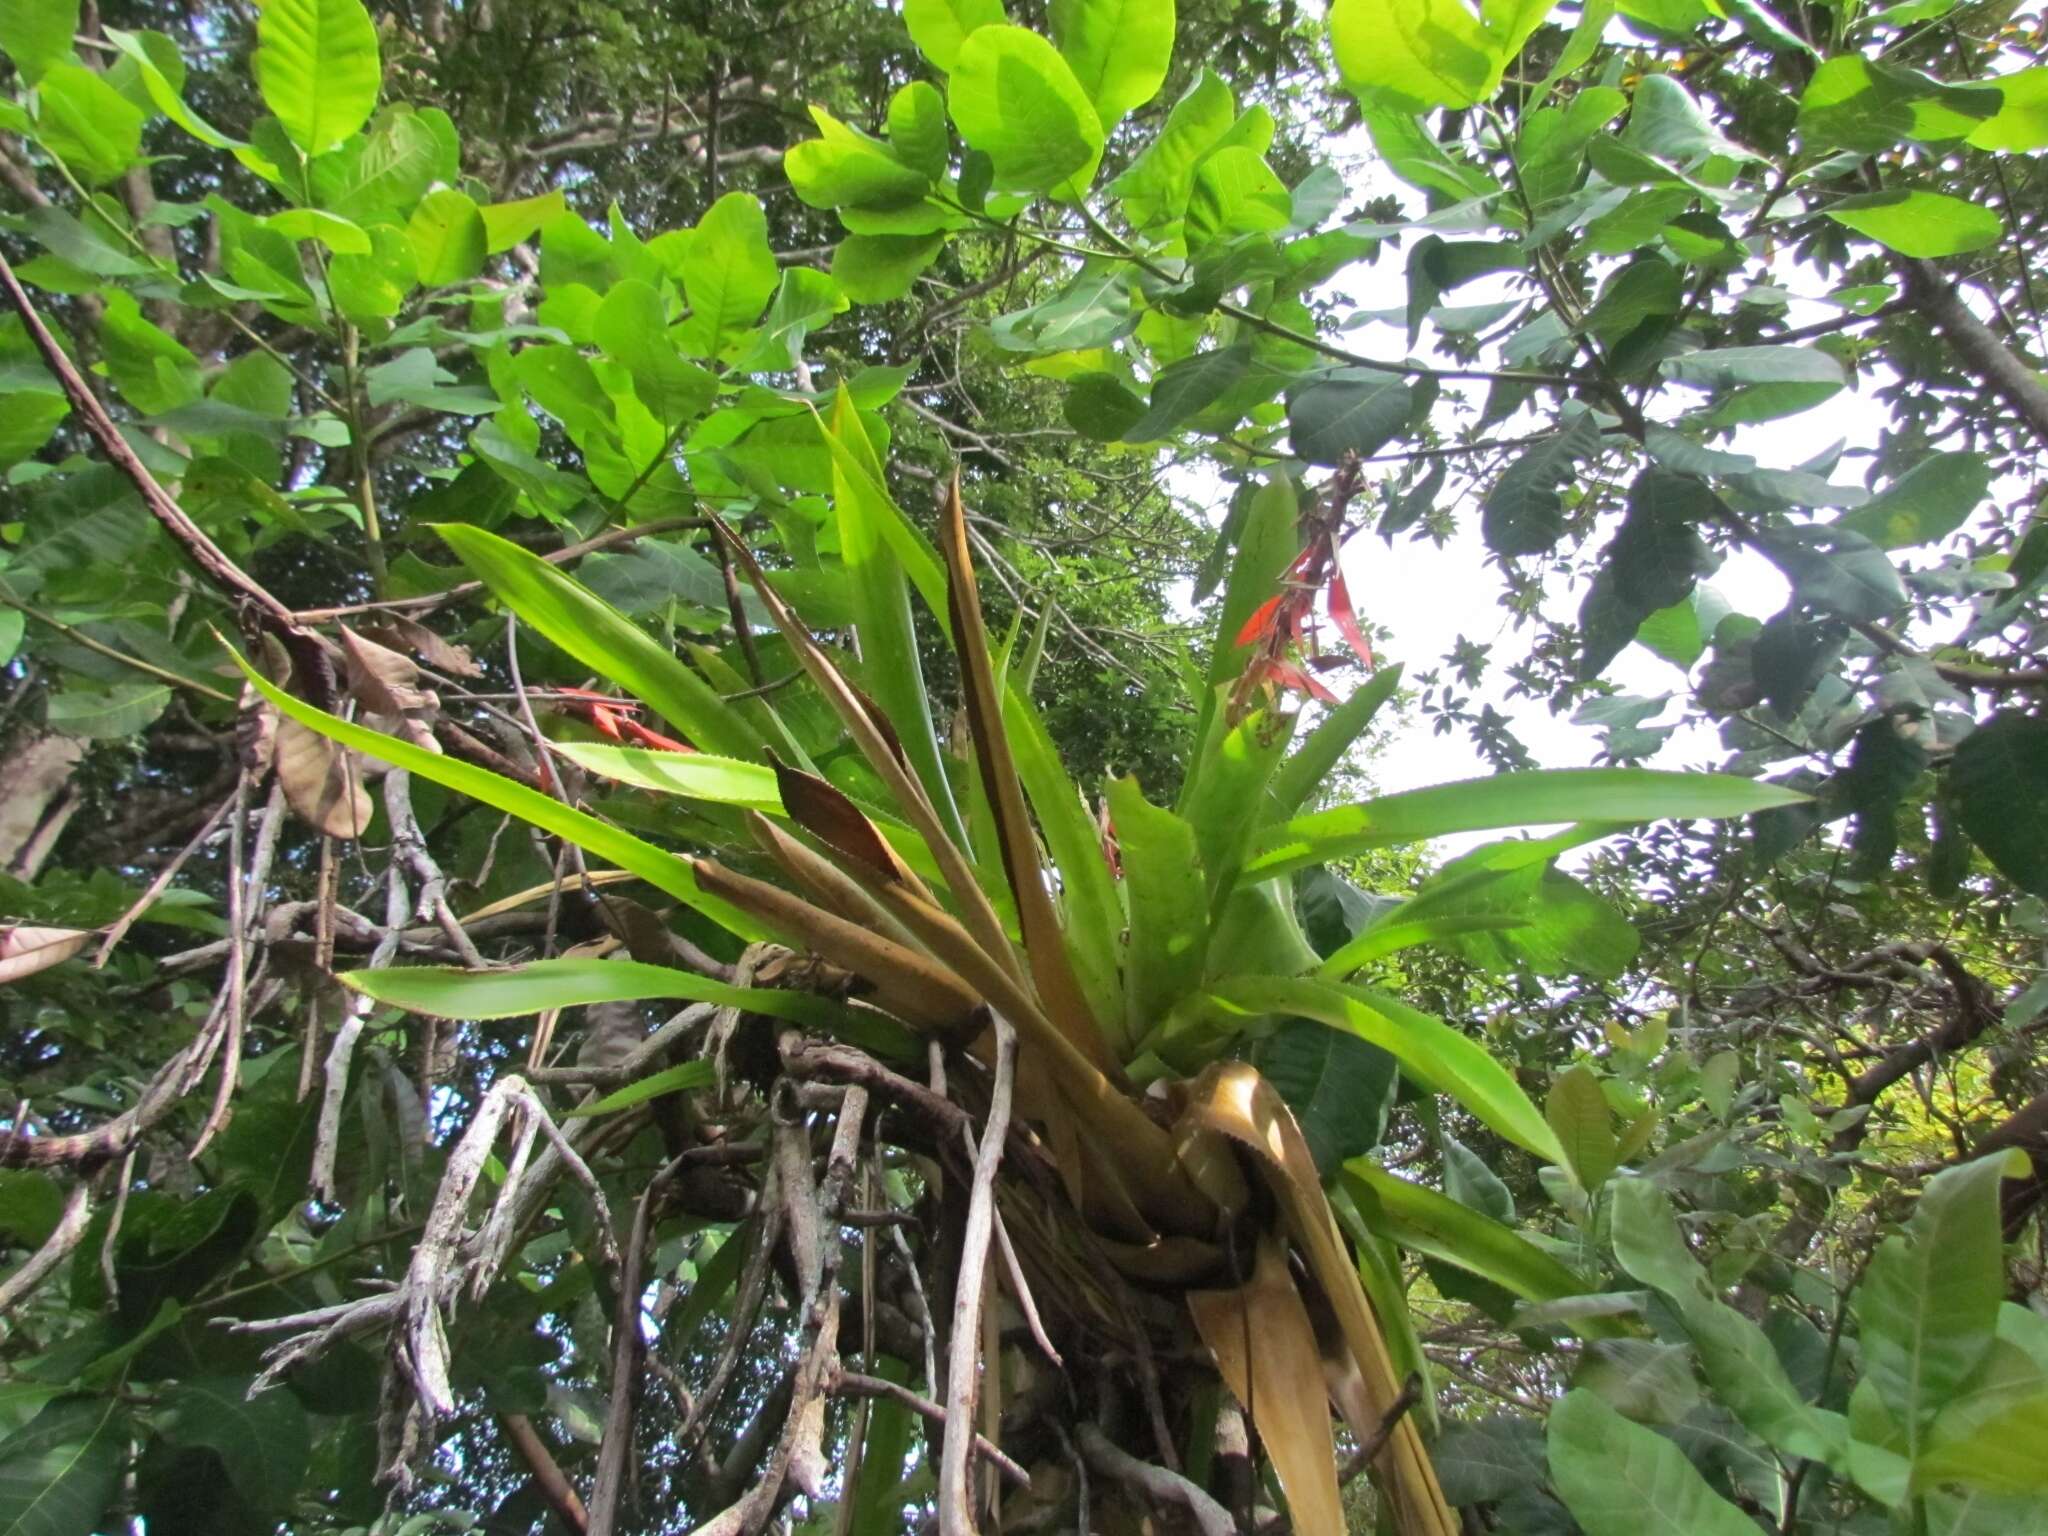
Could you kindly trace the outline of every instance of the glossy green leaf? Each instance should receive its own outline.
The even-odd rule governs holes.
[[[2002,98],[1998,111],[1971,131],[1967,142],[1977,149],[2025,153],[2048,147],[2048,67],[2033,67],[2000,76],[1996,82]]]
[[[1108,191],[1122,201],[1126,216],[1137,230],[1150,230],[1178,220],[1186,209],[1196,166],[1229,130],[1237,113],[1230,88],[1212,71],[1205,68],[1167,115],[1164,125],[1126,170],[1109,183]]]
[[[1642,473],[1630,488],[1625,518],[1602,556],[1602,567],[1589,588],[1580,610],[1582,642],[1579,676],[1596,678],[1633,639],[1645,619],[1688,598],[1698,578],[1710,574],[1718,564],[1699,531],[1712,520],[1720,503],[1702,481],[1653,466]]]
[[[1927,259],[1958,255],[1996,244],[2004,235],[2003,221],[1994,209],[1953,195],[1914,189],[1867,194],[1841,199],[1822,210],[1829,218],[1904,256]]]
[[[809,109],[822,137],[794,145],[784,154],[784,170],[799,198],[814,207],[833,208],[849,205],[899,205],[922,198],[929,188],[930,178],[895,156],[884,144],[836,119],[821,107],[814,105]]]
[[[1370,458],[1405,431],[1428,404],[1432,392],[1396,374],[1353,368],[1338,368],[1288,392],[1289,439],[1297,456],[1312,464],[1336,466],[1348,453]]]
[[[1021,27],[990,24],[968,35],[954,60],[948,91],[950,113],[965,142],[990,156],[998,190],[1075,195],[1091,182],[1104,145],[1104,129],[1091,101],[1069,65],[1047,40]]]
[[[1053,0],[1048,11],[1055,42],[1106,129],[1153,98],[1164,83],[1173,50],[1175,31],[1175,0]]]
[[[658,792],[781,815],[783,808],[774,771],[765,765],[709,755],[574,741],[554,742],[552,750],[589,771],[614,780]]]
[[[1007,22],[1003,0],[905,0],[901,12],[912,39],[934,66],[943,72],[952,71],[965,38],[979,27]]]
[[[1781,786],[1727,775],[1679,773],[1632,768],[1520,771],[1404,792],[1296,818],[1261,832],[1245,870],[1247,878],[1270,878],[1316,863],[1374,848],[1470,831],[1591,820],[1620,824],[1654,820],[1730,817],[1803,802],[1807,797]]]
[[[371,237],[363,228],[346,218],[317,209],[295,208],[271,215],[262,221],[263,226],[294,240],[313,240],[335,255],[370,255],[373,250]]]
[[[1741,1510],[1715,1493],[1673,1442],[1622,1417],[1596,1393],[1581,1389],[1569,1392],[1550,1412],[1547,1435],[1549,1464],[1556,1491],[1588,1536],[1755,1536],[1757,1526]]]
[[[944,175],[949,161],[951,148],[944,98],[934,86],[924,81],[913,81],[897,90],[890,101],[886,119],[890,146],[906,164],[934,180]]]
[[[1667,359],[1661,366],[1666,378],[1715,389],[1744,385],[1777,384],[1841,385],[1844,381],[1841,365],[1827,353],[1808,347],[1763,345],[1706,349]]]
[[[1498,554],[1512,556],[1544,553],[1553,547],[1563,535],[1564,521],[1561,487],[1574,478],[1582,461],[1600,452],[1601,432],[1590,411],[1580,411],[1563,420],[1557,433],[1525,449],[1501,474],[1481,506],[1481,529],[1488,548]]]
[[[1328,1178],[1349,1159],[1362,1156],[1378,1145],[1396,1087],[1397,1069],[1393,1056],[1355,1035],[1303,1020],[1289,1020],[1254,1045],[1250,1060],[1287,1103],[1301,1128],[1318,1169]]]
[[[838,392],[829,430],[819,423],[832,454],[832,476],[842,558],[849,577],[857,632],[871,696],[892,724],[908,761],[939,815],[941,825],[959,847],[968,842],[938,744],[929,695],[924,684],[902,551],[909,524],[882,487],[882,468],[846,390]],[[931,571],[919,585],[920,594],[936,613],[946,613],[945,599],[931,590],[939,578]],[[921,552],[921,537],[907,545]]]
[[[215,1452],[238,1493],[253,1510],[280,1514],[290,1509],[307,1470],[311,1452],[311,1434],[307,1416],[292,1393],[276,1387],[250,1398],[251,1377],[194,1376],[177,1381],[157,1404],[165,1440],[172,1445],[205,1447]]]
[[[937,258],[946,238],[938,232],[928,234],[853,234],[844,238],[833,254],[831,276],[848,298],[860,304],[878,304],[906,298],[919,275]]]
[[[617,685],[626,688],[680,729],[693,745],[722,756],[754,760],[762,753],[761,739],[752,727],[679,659],[608,604],[540,558],[484,529],[449,523],[437,528],[444,540],[498,598],[552,642]]]
[[[1347,1162],[1340,1177],[1366,1224],[1408,1250],[1435,1258],[1485,1278],[1525,1301],[1544,1302],[1587,1293],[1593,1284],[1498,1221],[1451,1198],[1386,1171],[1367,1158]],[[1594,1324],[1586,1330],[1592,1335],[1612,1331],[1606,1324]]]
[[[1883,153],[1903,141],[1947,142],[1968,137],[1998,113],[2002,98],[1996,85],[1948,84],[1912,69],[1855,54],[1844,54],[1825,60],[1813,73],[1800,98],[1798,126],[1803,141],[1815,147],[1852,149],[1864,154]]]
[[[1197,352],[1164,368],[1153,382],[1148,409],[1121,434],[1122,440],[1134,443],[1155,443],[1177,431],[1191,418],[1223,396],[1251,368],[1252,350],[1246,343],[1229,347]]]
[[[1459,0],[1334,0],[1329,12],[1330,44],[1346,88],[1360,96],[1388,94],[1415,108],[1471,106],[1490,95],[1500,76],[1500,65],[1477,17]]]
[[[358,130],[371,117],[382,84],[377,31],[360,0],[261,0],[252,67],[264,102],[297,147],[308,155],[322,154]]]
[[[1255,1017],[1265,1014],[1295,1015],[1350,1032],[1393,1055],[1412,1079],[1432,1090],[1449,1095],[1496,1132],[1549,1162],[1564,1164],[1566,1155],[1554,1132],[1507,1071],[1486,1049],[1446,1024],[1382,994],[1318,979],[1250,976],[1221,980],[1208,988],[1201,1002],[1214,1013]]]
[[[447,1018],[485,1020],[521,1016],[549,1009],[646,1000],[708,1002],[831,1029],[845,1018],[844,1004],[814,994],[786,990],[737,987],[684,970],[619,959],[566,958],[538,961],[486,971],[407,966],[339,973],[337,980],[376,1001],[409,1011]]]

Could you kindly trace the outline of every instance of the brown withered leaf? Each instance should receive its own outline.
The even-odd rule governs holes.
[[[418,621],[396,613],[358,626],[359,635],[395,651],[409,651],[434,668],[458,677],[474,679],[483,675],[485,670],[476,663],[469,649],[447,639]]]
[[[66,928],[9,924],[0,926],[0,985],[17,981],[58,964],[79,952],[92,936],[90,931]]]
[[[338,744],[294,720],[285,717],[276,723],[276,766],[289,805],[305,822],[327,835],[340,838],[358,838],[372,819],[372,800],[364,785],[363,762]]]
[[[1227,1386],[1257,1426],[1285,1495],[1294,1530],[1302,1536],[1341,1536],[1346,1528],[1339,1490],[1330,1415],[1324,1394],[1309,1383],[1320,1384],[1322,1366],[1314,1329],[1289,1269],[1285,1241],[1275,1232],[1261,1239],[1252,1279],[1238,1289],[1189,1292],[1189,1311]]]
[[[348,690],[366,710],[380,714],[397,716],[438,707],[438,696],[420,687],[420,674],[416,664],[401,653],[358,635],[344,625],[338,627],[348,672]]]

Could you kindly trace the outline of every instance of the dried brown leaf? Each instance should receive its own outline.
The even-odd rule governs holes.
[[[372,819],[373,804],[364,783],[363,766],[355,754],[291,718],[280,718],[275,728],[276,766],[289,805],[305,822],[327,835],[339,838],[359,838]]]
[[[14,982],[61,963],[79,952],[92,936],[90,931],[59,927],[0,924],[0,985]]]

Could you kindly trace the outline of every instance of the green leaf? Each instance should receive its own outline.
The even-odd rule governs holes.
[[[48,698],[44,716],[50,729],[66,735],[89,738],[119,738],[134,735],[155,721],[169,705],[172,689],[167,685],[151,682],[118,682],[99,687],[74,680]]]
[[[945,175],[951,148],[944,98],[934,86],[924,81],[914,81],[900,88],[891,98],[886,119],[890,145],[905,164],[935,180]]]
[[[1838,518],[1837,526],[1861,535],[1885,550],[1904,548],[1938,541],[1962,526],[1990,492],[1991,468],[1981,455],[1968,452],[1945,452],[1923,458],[1862,506]]]
[[[1185,214],[1184,230],[1191,251],[1240,235],[1275,232],[1285,228],[1292,217],[1292,201],[1288,190],[1259,153],[1245,145],[1227,145],[1212,152],[1196,169]]]
[[[1190,419],[1222,397],[1250,369],[1252,354],[1250,344],[1241,343],[1227,348],[1198,352],[1164,368],[1153,382],[1149,407],[1122,435],[1124,442],[1153,443],[1168,437]]]
[[[608,357],[624,365],[632,375],[635,394],[661,424],[671,429],[702,414],[716,396],[719,384],[713,373],[680,355],[661,295],[649,283],[628,277],[610,287],[591,321],[591,338]]]
[[[1611,1112],[1597,1078],[1582,1064],[1571,1067],[1554,1081],[1545,1103],[1545,1116],[1565,1154],[1565,1160],[1583,1189],[1590,1193],[1599,1189],[1613,1172],[1617,1161],[1617,1140],[1611,1124]]]
[[[1311,464],[1335,466],[1350,452],[1368,458],[1408,429],[1435,393],[1425,385],[1410,384],[1402,375],[1354,368],[1335,369],[1287,392],[1290,441],[1296,455]]]
[[[1903,1427],[1908,1458],[1915,1454],[1928,1421],[1970,1376],[1993,1343],[2005,1283],[1998,1204],[2004,1158],[1992,1155],[1948,1170],[1928,1182],[1902,1235],[1888,1237],[1873,1257],[1853,1298],[1862,1351],[1864,1377]]]
[[[990,156],[997,189],[1078,197],[1092,180],[1104,145],[1104,129],[1092,103],[1068,64],[1047,40],[1021,27],[990,24],[969,35],[956,56],[949,83],[949,109],[966,143]]]
[[[1968,143],[1975,148],[1992,151],[2029,152],[2048,147],[2048,67],[2035,67],[2000,76],[1995,83],[2001,93],[2000,110],[1969,132]]]
[[[1822,211],[1830,218],[1896,252],[1910,257],[1932,259],[1975,251],[1997,243],[2005,232],[2000,216],[1990,207],[1946,194],[1917,190],[1895,190],[1849,197],[1830,205]]]
[[[70,412],[69,403],[63,395],[37,390],[0,395],[0,470],[8,469],[39,451]],[[8,610],[19,621],[19,610]]]
[[[1393,1056],[1350,1033],[1302,1020],[1288,1020],[1254,1046],[1250,1061],[1281,1095],[1299,1123],[1318,1169],[1328,1178],[1345,1162],[1377,1147],[1396,1086],[1396,1064]]]
[[[1936,144],[1969,137],[1999,112],[2002,98],[1997,84],[1949,84],[1910,69],[1851,53],[1829,58],[1815,70],[1800,99],[1798,126],[1802,139],[1812,147],[1849,149],[1866,155],[1883,153],[1905,139]]]
[[[1527,448],[1504,470],[1481,506],[1481,529],[1488,548],[1500,555],[1513,556],[1544,553],[1553,547],[1563,535],[1564,515],[1560,488],[1577,476],[1580,461],[1600,452],[1601,432],[1590,411],[1579,411],[1562,424],[1556,434]]]
[[[848,298],[863,305],[890,302],[907,297],[918,275],[928,268],[946,242],[944,233],[920,234],[856,234],[845,237],[834,252],[830,274]]]
[[[1580,610],[1581,652],[1578,671],[1582,679],[1597,677],[1634,638],[1645,619],[1688,599],[1698,578],[1710,574],[1719,563],[1697,530],[1712,519],[1720,505],[1712,491],[1698,479],[1653,466],[1644,470],[1630,488],[1625,518],[1603,555],[1603,566],[1588,589]]]
[[[1592,1391],[1579,1389],[1568,1392],[1550,1412],[1547,1435],[1549,1466],[1556,1491],[1588,1536],[1756,1536],[1757,1526],[1735,1506],[1714,1493],[1677,1446],[1654,1431],[1629,1422]]]
[[[356,132],[371,117],[382,84],[377,32],[361,0],[261,0],[253,68],[262,99],[295,145],[309,156],[321,154]]]
[[[757,732],[692,670],[618,611],[537,556],[479,527],[445,523],[436,529],[464,563],[504,603],[558,647],[632,693],[679,728],[692,744],[720,756],[757,760],[763,749]]]
[[[917,644],[903,549],[923,555],[927,550],[883,487],[882,470],[848,392],[838,392],[830,428],[817,424],[832,454],[832,478],[842,560],[847,572],[866,677],[874,700],[894,728],[904,752],[948,834],[961,848],[969,845],[938,743]],[[948,612],[933,560],[917,584],[926,604],[939,614]]]
[[[1318,979],[1252,976],[1221,980],[1207,990],[1200,1002],[1214,1015],[1292,1014],[1347,1031],[1394,1055],[1408,1075],[1426,1088],[1449,1095],[1496,1132],[1550,1162],[1564,1163],[1564,1152],[1554,1133],[1505,1068],[1477,1043],[1447,1025],[1396,1000],[1367,990]]]
[[[1477,17],[1459,0],[1333,0],[1329,10],[1330,44],[1346,88],[1361,98],[1382,93],[1396,97],[1412,108],[1472,106],[1491,95],[1500,78],[1503,60],[1497,60]]]
[[[716,1080],[717,1072],[712,1062],[700,1059],[681,1063],[634,1082],[592,1102],[567,1112],[563,1118],[588,1117],[611,1113],[667,1094],[708,1086]]]
[[[1403,667],[1399,663],[1380,667],[1366,684],[1328,712],[1306,739],[1282,762],[1268,785],[1263,820],[1283,820],[1296,814],[1302,806],[1325,782],[1401,684]]]
[[[887,146],[836,119],[815,104],[809,109],[822,137],[792,146],[784,155],[783,168],[800,200],[816,208],[834,208],[851,205],[900,205],[920,200],[930,188],[930,178],[896,157]]]
[[[37,90],[38,110],[36,133],[42,144],[84,182],[93,186],[115,179],[137,161],[145,113],[116,91],[101,75],[69,60],[50,65]]]
[[[1786,527],[1764,535],[1760,541],[1763,551],[1792,582],[1796,599],[1855,623],[1885,619],[1907,604],[1908,593],[1891,559],[1867,539],[1838,525]]]
[[[1668,1199],[1648,1179],[1624,1178],[1611,1184],[1611,1225],[1616,1256],[1628,1274],[1665,1294],[1679,1311],[1714,1392],[1742,1424],[1783,1454],[1827,1460],[1840,1457],[1844,1430],[1839,1417],[1812,1408],[1795,1387],[1779,1353],[1761,1327],[1720,1300],[1682,1239]]]
[[[1660,367],[1667,378],[1712,389],[1755,384],[1797,384],[1841,386],[1845,382],[1841,365],[1827,353],[1810,347],[1764,345],[1707,349],[1664,360]]]
[[[734,192],[722,196],[703,216],[682,247],[681,282],[691,313],[677,329],[677,342],[694,355],[720,358],[736,336],[755,325],[779,284],[779,270],[768,242],[766,220],[759,200],[750,193]]]
[[[1004,700],[1004,719],[1015,764],[1056,870],[1066,940],[1075,973],[1095,1015],[1110,1033],[1112,1048],[1125,1055],[1136,1036],[1130,1034],[1124,995],[1121,936],[1126,922],[1122,900],[1103,848],[1101,831],[1080,792],[1067,773],[1044,722],[1014,674]]]
[[[369,255],[373,249],[371,237],[361,226],[346,218],[319,209],[295,208],[270,215],[261,221],[263,226],[294,240],[313,240],[337,255]]]
[[[653,1000],[705,1002],[812,1025],[830,1032],[844,1023],[848,1009],[836,1000],[805,992],[737,987],[683,970],[618,959],[563,958],[480,971],[438,967],[399,967],[338,973],[338,980],[369,998],[408,1011],[452,1019],[487,1020],[521,1016],[545,1010],[602,1003]]]
[[[1628,1419],[1639,1423],[1674,1424],[1686,1418],[1700,1403],[1700,1394],[1684,1346],[1643,1339],[1624,1338],[1593,1341],[1587,1345],[1570,1379],[1573,1388],[1593,1391]]]
[[[1002,0],[903,0],[903,18],[913,41],[937,69],[943,72],[951,72],[965,38],[978,28],[1008,21]]]
[[[428,192],[414,210],[406,231],[416,256],[419,283],[430,288],[466,282],[481,272],[488,253],[489,233],[478,205],[466,194],[450,187]]]
[[[1136,1040],[1147,1036],[1177,1002],[1193,993],[1201,982],[1208,949],[1208,883],[1199,859],[1194,827],[1172,812],[1149,804],[1133,777],[1111,781],[1107,796],[1123,869],[1129,936],[1124,970],[1129,1035]]]
[[[1172,223],[1184,213],[1197,164],[1225,137],[1237,113],[1230,88],[1213,71],[1206,68],[1169,112],[1159,133],[1122,174],[1109,183],[1108,191],[1123,201],[1125,214],[1135,229],[1150,231]]]
[[[73,59],[73,37],[79,30],[80,0],[0,0],[0,48],[12,59],[24,83],[35,86],[53,65]]]
[[[441,784],[566,839],[630,872],[705,914],[734,933],[751,940],[766,937],[757,923],[699,890],[690,861],[669,853],[589,814],[564,805],[557,798],[471,764],[334,717],[278,689],[237,656],[237,662],[254,687],[283,714],[345,746],[408,770],[419,778]]]
[[[1584,1294],[1594,1285],[1500,1222],[1445,1195],[1386,1171],[1363,1157],[1346,1163],[1339,1179],[1367,1225],[1411,1251],[1433,1257],[1487,1279],[1525,1301],[1543,1302]],[[1596,1323],[1585,1330],[1589,1334],[1608,1332],[1610,1325]]]
[[[784,814],[774,770],[761,764],[710,755],[572,741],[554,742],[552,751],[601,776],[657,792],[780,815]]]
[[[1292,819],[1261,832],[1245,870],[1247,878],[1270,878],[1313,864],[1375,848],[1464,832],[1589,820],[1617,823],[1734,816],[1804,802],[1807,797],[1781,786],[1728,775],[1680,773],[1634,768],[1519,771],[1409,791]]]
[[[125,1411],[114,1399],[72,1396],[51,1401],[32,1420],[0,1441],[0,1532],[8,1536],[93,1536],[117,1490],[128,1454],[131,1431]]]
[[[486,250],[493,254],[510,249],[529,239],[552,220],[566,211],[566,195],[559,189],[524,199],[484,205],[478,210],[486,228]]]
[[[1106,129],[1155,97],[1166,79],[1176,33],[1174,0],[1052,0],[1048,14],[1058,47]]]
[[[213,1449],[241,1497],[257,1512],[282,1513],[290,1508],[310,1463],[311,1441],[308,1419],[295,1396],[281,1389],[271,1389],[252,1399],[247,1396],[252,1378],[195,1376],[179,1380],[165,1393],[159,1405],[161,1430],[169,1445]]]
[[[2048,829],[2040,816],[2016,813],[2020,807],[2048,805],[2048,717],[2013,711],[2000,712],[1980,725],[1956,747],[1947,782],[1962,827],[1999,869],[2018,886],[2038,896],[2048,896]]]

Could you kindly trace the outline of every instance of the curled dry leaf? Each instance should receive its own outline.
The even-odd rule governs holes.
[[[359,627],[357,632],[363,638],[394,651],[409,651],[432,667],[458,677],[472,679],[483,676],[484,669],[476,663],[468,648],[448,640],[417,620],[394,614]]]
[[[14,982],[58,964],[76,954],[92,936],[90,931],[66,928],[12,924],[0,926],[0,985]]]
[[[398,652],[364,638],[342,625],[339,631],[346,661],[350,693],[369,711],[395,716],[438,706],[437,696],[419,686],[420,676],[417,665]]]
[[[279,719],[275,726],[276,766],[288,803],[303,820],[328,836],[356,839],[367,828],[372,816],[372,800],[365,786],[362,760],[333,741],[290,719]]]

